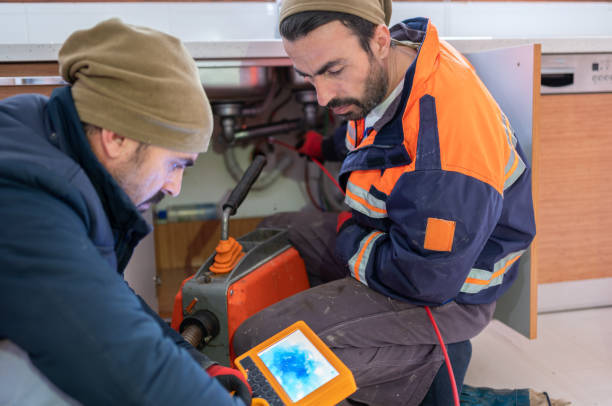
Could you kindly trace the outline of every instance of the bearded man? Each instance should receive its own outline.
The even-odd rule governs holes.
[[[298,320],[304,320],[351,369],[359,389],[346,403],[376,405],[452,405],[452,394],[440,346],[423,305],[430,306],[449,350],[459,392],[471,353],[470,342],[491,320],[497,299],[511,286],[518,272],[518,260],[535,236],[530,170],[508,120],[466,59],[446,42],[439,39],[435,26],[426,18],[409,19],[390,28],[391,0],[283,0],[280,15],[280,31],[284,45],[297,73],[314,86],[320,104],[348,122],[328,139],[309,131],[300,152],[315,159],[343,159],[339,177],[348,211],[340,213],[282,213],[265,220],[261,226],[289,227],[289,238],[303,258],[313,287],[255,314],[238,329],[234,337],[234,348],[238,354]]]

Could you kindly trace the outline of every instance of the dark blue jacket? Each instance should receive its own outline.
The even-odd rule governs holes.
[[[130,200],[92,153],[73,104],[70,87],[55,90],[50,99],[39,95],[20,95],[0,101],[0,214],[3,218],[0,233],[0,339],[10,339],[28,353],[34,365],[52,382],[67,394],[86,405],[242,405],[241,401],[230,397],[225,389],[202,369],[211,362],[196,351],[151,310],[125,283],[122,274],[135,246],[151,230]]]

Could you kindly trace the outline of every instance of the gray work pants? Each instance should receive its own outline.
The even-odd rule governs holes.
[[[312,284],[317,285],[264,309],[245,321],[235,332],[233,343],[235,354],[241,354],[298,320],[304,320],[349,368],[353,374],[359,389],[350,399],[372,405],[417,405],[422,401],[443,361],[443,357],[435,333],[424,308],[412,304],[391,299],[369,288],[349,276],[348,269],[334,257],[336,215],[332,213],[301,212],[279,214],[264,220],[259,227],[288,227],[290,240],[304,260]],[[452,302],[431,309],[437,324],[446,343],[454,343],[471,339],[481,331],[491,320],[495,305],[463,305]]]

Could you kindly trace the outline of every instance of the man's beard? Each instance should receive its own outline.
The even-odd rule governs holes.
[[[383,67],[370,57],[370,66],[365,85],[364,95],[361,101],[355,98],[334,98],[327,104],[326,108],[332,108],[349,105],[353,105],[357,107],[357,111],[353,111],[339,115],[343,118],[349,120],[357,120],[363,118],[379,104],[383,101],[388,89],[388,75]]]

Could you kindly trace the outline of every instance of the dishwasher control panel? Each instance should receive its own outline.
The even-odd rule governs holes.
[[[591,54],[544,54],[541,58],[541,94],[578,93],[612,92],[612,53],[595,53]]]

